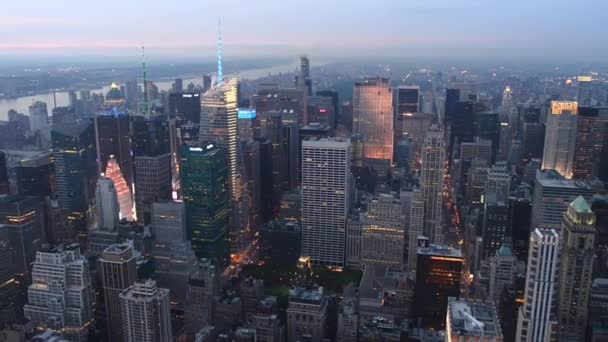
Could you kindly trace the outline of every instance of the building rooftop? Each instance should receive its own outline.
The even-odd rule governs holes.
[[[461,250],[446,246],[431,245],[428,247],[422,247],[418,248],[418,254],[431,255],[435,255],[451,257],[457,257],[459,258],[463,256]]]
[[[478,336],[491,337],[503,337],[494,304],[490,302],[485,302],[463,299],[458,299],[451,296],[448,300],[448,324],[447,328],[450,335]]]
[[[536,176],[536,180],[544,187],[550,187],[570,189],[584,189],[591,190],[590,186],[587,182],[576,180],[568,180],[564,178],[555,171],[553,170],[537,170]]]
[[[585,199],[581,196],[578,196],[574,201],[570,203],[570,207],[574,209],[576,213],[584,213],[588,214],[592,213],[592,211],[589,205]]]
[[[290,301],[310,303],[311,304],[320,304],[324,298],[324,291],[323,287],[313,288],[296,287],[289,290],[289,299]]]

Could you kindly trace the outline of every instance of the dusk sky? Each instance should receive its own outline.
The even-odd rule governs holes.
[[[136,47],[144,43],[152,54],[168,56],[211,55],[216,47],[217,18],[221,16],[226,56],[285,56],[304,53],[320,56],[381,56],[503,58],[534,59],[545,58],[576,61],[601,60],[608,57],[607,30],[608,0],[515,0],[507,1],[485,0],[298,0],[230,0],[216,1],[210,0],[151,1],[126,0],[82,1],[68,0],[34,0],[30,1],[5,1],[0,16],[0,56],[53,55],[91,55],[130,56],[137,53]]]

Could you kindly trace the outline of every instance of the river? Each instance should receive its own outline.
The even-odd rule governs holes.
[[[0,120],[8,120],[8,111],[13,109],[20,113],[28,114],[30,105],[36,101],[41,101],[47,103],[50,115],[54,104],[53,93],[49,92],[36,95],[7,99],[0,99]],[[286,64],[270,67],[254,69],[244,70],[238,73],[239,79],[246,79],[250,80],[264,77],[270,74],[276,74],[290,72],[296,70],[298,64],[294,63]],[[55,92],[56,106],[67,106],[69,103],[68,91]],[[161,80],[153,80],[160,90],[170,90],[175,79],[163,79]],[[190,83],[197,85],[202,85],[202,75],[195,77],[182,77],[184,88]],[[101,88],[93,89],[89,89],[93,93],[103,93],[104,95],[111,89],[109,84]]]

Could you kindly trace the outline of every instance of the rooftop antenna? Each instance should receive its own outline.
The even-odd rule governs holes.
[[[218,42],[217,61],[218,65],[217,66],[218,70],[217,71],[217,81],[219,87],[223,84],[223,77],[222,56],[222,47],[221,26],[221,18],[218,17]]]
[[[148,96],[147,87],[146,63],[145,56],[145,48],[142,44],[141,48],[142,56],[143,81],[144,105],[145,107],[144,110],[144,114],[149,114]]]

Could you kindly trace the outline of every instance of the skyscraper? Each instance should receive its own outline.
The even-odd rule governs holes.
[[[423,234],[424,224],[424,205],[425,205],[423,193],[418,189],[414,189],[410,206],[408,237],[407,236],[408,244],[408,271],[415,271],[417,265],[418,247],[418,238]]]
[[[417,86],[400,86],[395,89],[395,102],[394,106],[395,112],[394,126],[395,136],[395,144],[402,140],[409,138],[408,136],[404,136],[406,129],[404,129],[403,121],[408,117],[415,115],[419,110],[419,98],[420,88]]]
[[[463,260],[462,253],[458,250],[453,248],[430,245],[432,246],[418,248],[414,304],[414,313],[417,318],[421,318],[423,327],[442,331],[445,327],[446,316],[448,304],[448,297],[460,297],[460,288],[461,276],[463,269]]]
[[[27,283],[30,278],[30,265],[35,259],[36,253],[42,246],[45,241],[45,228],[44,213],[42,203],[40,199],[36,197],[26,197],[18,195],[10,195],[0,197],[0,223],[4,225],[11,248],[11,262],[15,272],[19,277],[22,283]]]
[[[424,223],[423,234],[429,238],[432,244],[443,244],[442,210],[443,202],[443,186],[445,170],[445,162],[446,150],[443,131],[437,125],[433,125],[427,132],[424,142],[422,159],[420,184],[424,202]]]
[[[94,292],[89,273],[89,265],[87,260],[80,252],[78,243],[67,247],[61,246],[47,252],[38,251],[32,270],[32,283],[28,289],[28,303],[24,308],[25,317],[29,319],[40,329],[50,329],[61,331],[69,340],[85,341],[89,327],[93,319],[93,298]]]
[[[119,213],[120,209],[116,189],[112,180],[106,177],[100,177],[97,182],[96,195],[96,210],[97,228],[101,230],[114,231],[119,221]]]
[[[132,246],[127,244],[117,244],[111,246],[104,250],[102,255],[98,260],[98,271],[101,277],[101,285],[103,293],[106,317],[107,334],[110,341],[123,341],[124,334],[123,327],[124,318],[122,317],[120,301],[120,293],[134,284],[137,278],[136,262]]]
[[[113,156],[118,164],[126,182],[130,189],[133,181],[133,165],[130,129],[130,121],[129,116],[125,113],[120,112],[118,113],[112,111],[108,113],[104,112],[100,113],[95,116],[95,131],[97,154],[98,172],[101,173],[106,169],[110,157]]]
[[[362,230],[361,263],[365,265],[371,264],[380,265],[397,269],[402,269],[404,256],[405,234],[405,217],[403,207],[399,199],[389,193],[378,194],[377,198],[370,201],[367,207],[367,212],[363,215]]]
[[[344,262],[346,217],[348,210],[350,187],[350,140],[341,138],[311,138],[302,142],[302,246],[301,255],[309,257],[314,263],[332,266],[343,266]]]
[[[64,123],[53,126],[52,134],[53,156],[55,163],[56,190],[59,203],[67,210],[69,223],[76,228],[83,230],[86,224],[85,215],[89,206],[89,201],[93,198],[98,173],[95,161],[95,137],[92,123],[87,121],[72,123]]]
[[[484,205],[482,226],[483,258],[490,258],[506,243],[509,224],[509,210],[507,202],[497,197],[494,192],[487,196]]]
[[[191,92],[183,93],[173,93],[169,94],[168,115],[171,118],[177,118],[184,119],[191,123],[198,124],[200,123],[201,113],[201,103],[200,94]]]
[[[118,163],[114,157],[115,156],[109,156],[104,175],[106,177],[113,182],[117,195],[119,206],[119,219],[125,218],[130,222],[133,218],[133,200],[131,191],[122,173]]]
[[[501,296],[504,290],[512,287],[514,283],[514,271],[516,258],[514,257],[510,248],[506,246],[501,246],[496,252],[491,261],[490,268],[489,292],[488,296],[497,304],[500,303]]]
[[[183,202],[176,202],[170,201],[168,202],[156,202],[152,204],[152,214],[151,225],[153,230],[155,241],[168,243],[175,242],[185,242],[187,239],[186,223],[185,206]]]
[[[155,281],[148,280],[144,282],[137,282],[119,294],[121,308],[123,329],[122,333],[126,342],[150,341],[153,342],[168,342],[172,341],[171,319],[169,295],[169,289],[158,288]]]
[[[516,340],[528,342],[539,341],[557,341],[557,318],[556,314],[557,294],[557,284],[559,272],[559,262],[560,238],[558,233],[552,229],[537,229],[531,233],[526,276],[524,301],[523,305],[519,308],[516,335]]]
[[[365,141],[364,150],[364,158],[373,161],[381,162],[388,165],[392,164],[394,135],[393,130],[393,92],[391,88],[390,80],[386,78],[368,78],[360,82],[355,83],[353,93],[353,131],[362,135]]]
[[[579,107],[578,119],[574,153],[572,170],[573,174],[573,178],[581,179],[593,176],[596,174],[602,150],[604,147],[604,141],[607,135],[608,115],[606,111],[591,107]]]
[[[37,134],[37,140],[38,146],[42,149],[49,149],[51,145],[51,133],[50,124],[49,124],[47,107],[46,103],[40,101],[36,101],[29,107],[30,129],[31,133]]]
[[[565,101],[552,101],[546,124],[542,169],[553,169],[561,175],[568,179],[572,177],[572,166],[574,158],[577,126],[578,103]]]
[[[531,227],[542,228],[560,229],[562,221],[562,215],[567,209],[569,204],[579,196],[589,199],[593,196],[594,191],[588,183],[576,180],[566,180],[556,172],[552,170],[542,171],[538,170],[536,175],[532,205]]]
[[[591,76],[578,76],[577,79],[578,83],[577,94],[577,102],[580,104],[578,105],[587,107],[593,105],[593,80]]]
[[[560,336],[570,341],[584,341],[588,316],[588,301],[590,294],[595,253],[596,217],[586,200],[580,195],[569,205],[563,218],[560,263],[559,288],[559,320]]]
[[[181,151],[180,174],[183,200],[185,205],[186,219],[186,225],[188,229],[188,239],[192,241],[192,246],[199,256],[223,259],[228,256],[220,249],[228,228],[229,202],[230,195],[228,191],[228,164],[225,150],[214,146],[211,144],[205,147],[193,147],[183,146]]]

